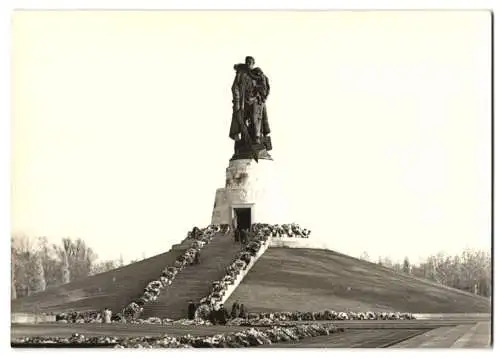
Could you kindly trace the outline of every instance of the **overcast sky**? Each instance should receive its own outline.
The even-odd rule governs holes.
[[[491,21],[489,12],[409,12],[131,12],[59,12],[18,12],[13,19],[13,106],[12,227],[14,234],[43,235],[57,242],[62,236],[81,237],[105,260],[123,256],[126,261],[167,251],[171,245],[180,242],[194,225],[207,226],[210,222],[216,189],[225,186],[225,172],[234,144],[228,137],[231,114],[231,86],[234,74],[233,65],[251,54],[270,79],[268,110],[274,148],[272,152],[289,205],[290,219],[312,230],[314,239],[337,251],[356,256],[365,251],[373,258],[384,255],[401,260],[406,254],[412,261],[441,250],[453,254],[467,247],[487,249],[491,246],[490,220],[491,152]]]

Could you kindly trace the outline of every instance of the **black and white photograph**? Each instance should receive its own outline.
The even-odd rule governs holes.
[[[494,11],[490,9],[197,9],[40,9],[14,8],[10,14],[10,186],[10,349],[43,348],[278,348],[471,348],[493,350],[493,47]]]

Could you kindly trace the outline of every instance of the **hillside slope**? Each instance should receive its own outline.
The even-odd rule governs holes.
[[[401,274],[375,264],[363,261],[328,250],[312,249],[269,248],[251,270],[226,303],[226,307],[230,308],[235,299],[245,304],[250,311],[303,311],[331,309],[346,311],[382,311],[408,311],[416,313],[490,313],[490,303],[488,299]],[[34,295],[11,301],[11,312],[53,312],[93,310],[101,310],[107,307],[115,312],[139,296],[150,281],[157,279],[165,267],[173,264],[177,256],[183,252],[186,248],[177,247],[169,252],[111,271],[56,287]],[[203,256],[203,260],[207,260],[210,256]]]
[[[142,294],[146,285],[150,282],[159,278],[163,269],[173,264],[177,256],[186,250],[180,247],[165,253],[101,274],[92,276],[63,285],[55,287],[28,297],[24,297],[11,301],[11,312],[53,312],[95,310],[101,310],[107,307],[114,312],[119,310]]]
[[[269,248],[248,274],[226,303],[226,307],[230,307],[235,300],[245,304],[249,311],[314,311],[328,309],[347,311],[365,311],[372,310],[403,311],[429,313],[490,313],[490,303],[488,299],[401,274],[375,264],[360,260],[328,250],[311,249]]]

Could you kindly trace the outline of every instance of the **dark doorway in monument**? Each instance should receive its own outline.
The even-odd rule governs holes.
[[[237,227],[241,229],[250,229],[251,227],[251,208],[234,208],[235,214],[237,218]]]

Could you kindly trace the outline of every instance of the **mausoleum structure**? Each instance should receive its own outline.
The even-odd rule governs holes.
[[[252,159],[237,159],[230,161],[226,171],[226,183],[225,187],[217,190],[212,217],[212,224],[231,224],[233,218],[236,213],[239,227],[248,227],[253,223],[279,223],[284,222],[284,203],[279,186],[274,160],[260,160],[257,162]]]

